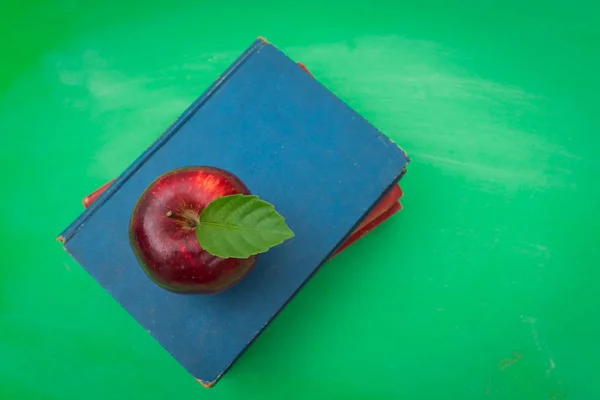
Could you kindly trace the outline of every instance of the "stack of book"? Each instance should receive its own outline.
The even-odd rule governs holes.
[[[66,251],[107,291],[193,376],[206,387],[213,386],[324,264],[399,211],[402,193],[399,184],[411,159],[402,149],[337,97],[309,73],[306,67],[294,61],[263,38],[259,38],[195,101],[180,116],[175,122],[118,177],[84,199],[85,210],[58,236]],[[293,238],[259,255],[254,269],[231,288],[215,295],[184,295],[170,292],[153,283],[140,267],[129,240],[129,222],[138,200],[147,187],[162,174],[182,167],[199,165],[221,168],[238,176],[252,193],[274,205],[295,234]]]

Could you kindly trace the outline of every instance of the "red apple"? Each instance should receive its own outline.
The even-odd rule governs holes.
[[[177,293],[213,294],[227,289],[245,277],[256,263],[256,255],[245,259],[231,258],[220,258],[212,255],[202,248],[197,238],[195,230],[200,214],[208,204],[219,197],[236,194],[252,194],[241,180],[231,173],[218,168],[201,166],[177,169],[164,174],[158,178],[143,192],[134,209],[130,224],[130,239],[131,245],[144,271],[156,284],[165,289]]]

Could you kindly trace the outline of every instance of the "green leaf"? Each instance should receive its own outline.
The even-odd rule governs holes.
[[[196,235],[203,249],[215,256],[225,258],[246,258],[266,251],[270,248],[282,243],[286,240],[291,238],[295,235],[288,226],[283,218],[270,203],[260,200],[257,196],[236,194],[219,198],[210,203],[203,211],[200,216],[200,220],[196,228]]]

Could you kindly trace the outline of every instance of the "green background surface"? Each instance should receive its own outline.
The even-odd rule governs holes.
[[[600,7],[591,2],[367,1],[264,1],[254,3],[238,1],[150,2],[92,1],[80,6],[68,1],[0,3],[0,157],[2,170],[0,247],[0,399],[161,399],[165,398],[230,399],[600,399],[600,245],[599,131]],[[81,198],[125,169],[259,34],[266,37],[294,59],[305,63],[321,82],[407,150],[413,161],[403,182],[405,210],[324,267],[213,390],[203,389],[56,243],[56,235],[82,211]]]

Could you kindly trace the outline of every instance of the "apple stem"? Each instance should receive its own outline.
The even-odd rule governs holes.
[[[175,219],[188,225],[189,227],[194,228],[198,225],[198,221],[190,217],[183,216],[173,212],[169,210],[166,215],[169,218]]]

